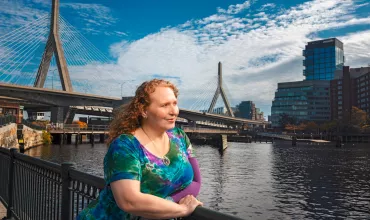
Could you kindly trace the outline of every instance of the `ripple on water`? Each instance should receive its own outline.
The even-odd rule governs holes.
[[[203,183],[199,199],[208,207],[223,212],[236,215],[246,219],[370,219],[370,147],[363,146],[336,148],[328,146],[308,145],[293,147],[287,144],[277,142],[273,144],[257,143],[229,143],[229,146],[223,154],[219,153],[218,149],[208,146],[194,146],[201,170]],[[32,149],[25,153],[30,155],[58,163],[68,161],[77,162],[77,169],[99,176],[103,177],[103,160],[107,147],[103,144],[97,144],[93,147],[88,144],[83,144],[76,147],[72,145],[40,147]]]

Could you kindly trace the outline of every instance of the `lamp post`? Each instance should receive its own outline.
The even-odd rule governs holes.
[[[123,86],[125,83],[135,81],[133,80],[129,80],[125,81],[121,83],[120,82],[121,94],[121,100],[123,96],[122,88],[123,90]]]
[[[124,82],[120,84],[121,86],[121,99],[123,97],[122,90],[123,86],[125,82]]]

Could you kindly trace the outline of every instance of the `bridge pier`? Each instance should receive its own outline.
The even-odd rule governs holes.
[[[75,145],[78,146],[79,142],[79,134],[76,134],[75,139]]]
[[[104,143],[105,141],[105,134],[100,134],[100,143]]]
[[[89,137],[91,145],[94,146],[95,140],[94,141],[95,136],[92,132]]]
[[[67,144],[71,144],[72,142],[72,134],[66,134]]]
[[[298,137],[294,136],[292,138],[292,146],[296,146],[297,142],[297,138]]]
[[[65,135],[64,134],[60,134],[60,146],[63,146],[64,142],[64,139]]]
[[[67,111],[68,109],[66,107],[62,107],[54,106],[55,107],[51,107],[51,122],[56,123],[64,123],[65,115],[66,117]]]

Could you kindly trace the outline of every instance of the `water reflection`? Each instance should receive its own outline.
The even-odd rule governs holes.
[[[295,219],[326,219],[330,218],[345,219],[370,219],[369,209],[370,191],[368,180],[370,180],[369,169],[369,148],[361,147],[351,147],[347,146],[339,149],[326,146],[313,146],[307,145],[298,147],[274,147],[272,175],[275,180],[273,186],[275,190],[274,198],[276,202],[276,207],[279,214],[275,217],[292,217]]]
[[[369,205],[370,199],[370,147],[362,146],[346,146],[340,149],[330,146],[306,145],[300,144],[296,147],[292,147],[289,143],[276,143],[272,144],[260,143],[229,143],[229,148],[221,155],[217,148],[209,146],[194,146],[196,155],[199,161],[203,184],[199,198],[207,207],[227,213],[234,214],[247,219],[370,219],[370,209]],[[88,144],[83,144],[78,146],[72,145],[41,147],[32,149],[25,153],[33,156],[58,163],[66,161],[76,162],[77,169],[103,177],[103,160],[107,147],[103,144],[96,144],[92,146]]]

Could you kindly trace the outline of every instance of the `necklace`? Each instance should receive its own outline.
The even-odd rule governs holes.
[[[170,163],[170,159],[165,155],[161,158],[162,157],[157,157],[160,158],[162,160],[163,164],[165,164],[167,167]],[[155,147],[157,149],[158,149],[155,143],[154,142],[148,135],[142,127],[141,128],[144,133],[152,143]]]

